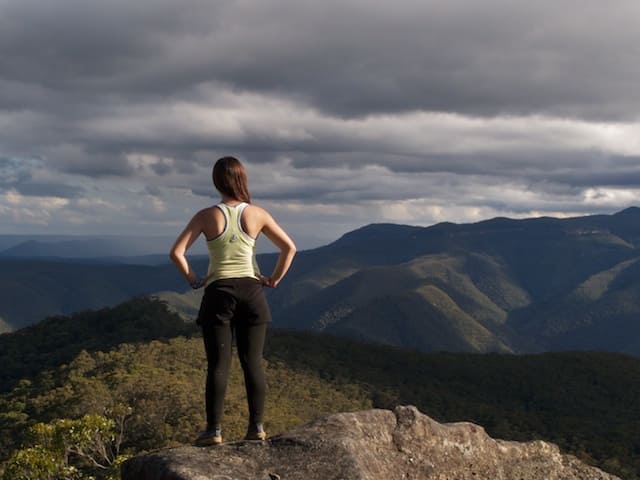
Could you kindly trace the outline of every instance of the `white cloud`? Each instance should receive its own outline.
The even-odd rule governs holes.
[[[69,204],[69,200],[64,198],[24,196],[14,190],[8,190],[0,195],[0,214],[7,223],[21,223],[33,225],[47,225],[51,218],[56,212],[60,211]]]

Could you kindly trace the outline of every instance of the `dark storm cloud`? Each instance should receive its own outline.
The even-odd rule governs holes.
[[[162,196],[164,192],[163,189],[162,189],[155,185],[148,185],[144,187],[144,192],[149,195],[158,197]]]
[[[296,218],[310,230],[316,215],[343,229],[380,218],[402,221],[452,220],[507,213],[600,211],[637,199],[640,111],[639,2],[621,0],[613,6],[594,0],[515,2],[508,0],[402,0],[397,2],[277,0],[262,3],[251,0],[156,0],[88,2],[84,0],[0,0],[0,158],[0,220],[21,223],[25,211],[35,212],[32,222],[67,221],[72,225],[101,220],[142,225],[166,217],[171,222],[214,193],[210,176],[211,163],[222,155],[235,154],[248,164],[253,196],[283,207],[286,218]]]
[[[585,149],[577,151],[519,151],[459,154],[447,153],[426,153],[422,155],[398,155],[379,153],[364,153],[360,152],[310,155],[297,155],[291,164],[301,170],[311,168],[317,165],[347,166],[353,170],[352,175],[357,176],[360,169],[368,165],[377,165],[388,170],[390,174],[452,173],[454,174],[519,179],[540,185],[544,182],[565,185],[565,188],[582,187],[593,185],[626,186],[640,186],[640,157],[603,154],[595,154]]]
[[[211,2],[200,0],[140,2],[112,1],[107,2],[18,0],[0,3],[0,111],[9,112],[8,129],[0,138],[6,152],[51,158],[62,171],[86,175],[135,175],[135,170],[123,156],[134,151],[177,158],[174,165],[158,161],[151,167],[160,176],[186,167],[196,151],[248,151],[253,161],[271,161],[284,151],[295,155],[298,168],[321,163],[325,166],[381,164],[394,171],[477,171],[482,163],[490,174],[504,163],[471,150],[467,158],[447,151],[457,138],[442,137],[442,153],[406,144],[399,132],[381,133],[377,140],[339,125],[306,125],[302,118],[299,125],[305,135],[281,135],[279,131],[293,128],[291,121],[264,115],[231,119],[239,124],[236,132],[225,131],[226,117],[208,118],[209,125],[173,108],[177,103],[251,111],[261,108],[261,97],[244,104],[232,94],[266,95],[290,101],[292,118],[307,104],[327,115],[352,116],[434,110],[474,115],[543,114],[589,118],[625,119],[638,116],[640,64],[633,46],[640,43],[640,32],[633,23],[640,8],[636,2],[619,2],[614,10],[594,1],[561,3],[546,1],[533,4],[495,0],[464,2],[403,1],[380,5],[362,1]],[[519,147],[512,164],[515,169],[537,152]]]
[[[61,184],[57,184],[38,182],[29,182],[21,184],[17,184],[13,186],[17,192],[25,196],[48,197],[54,197],[70,199],[75,198],[79,198],[85,194],[86,190],[80,186]]]
[[[135,169],[122,154],[114,153],[105,153],[98,151],[86,150],[82,148],[78,149],[74,147],[66,148],[56,149],[50,150],[49,160],[51,164],[57,168],[60,172],[93,178],[108,177],[132,177],[135,173]]]
[[[465,1],[402,1],[383,4],[361,1],[208,2],[199,0],[144,2],[63,0],[55,2],[23,0],[3,3],[0,23],[0,69],[5,80],[47,89],[83,91],[132,98],[159,95],[187,95],[192,86],[215,80],[241,90],[273,93],[306,102],[319,109],[346,116],[425,109],[480,115],[544,113],[572,117],[616,119],[634,118],[638,116],[640,63],[634,45],[640,44],[640,30],[635,27],[640,7],[635,1],[618,1],[615,8],[593,0],[571,1],[510,2],[505,0]]]
[[[208,2],[189,1],[182,5],[169,1],[130,2],[118,0],[106,2],[87,2],[80,0],[63,0],[56,2],[45,2],[37,0],[6,1],[1,4],[0,37],[1,67],[6,79],[27,84],[35,84],[57,89],[71,88],[76,89],[88,88],[95,92],[129,83],[152,62],[162,56],[163,44],[175,35],[198,34],[198,24],[210,28],[212,23],[204,8]]]
[[[45,197],[55,197],[68,199],[81,197],[85,191],[84,187],[64,183],[60,181],[56,182],[45,182],[34,179],[34,172],[43,167],[43,161],[38,159],[0,158],[0,192],[14,190],[22,195],[28,196]]]
[[[636,162],[635,165],[620,168],[616,168],[615,163],[616,158],[614,156],[610,165],[604,165],[591,170],[587,169],[582,171],[558,172],[545,176],[560,184],[571,186],[578,188],[587,188],[596,185],[600,186],[640,188],[640,157],[631,157]]]

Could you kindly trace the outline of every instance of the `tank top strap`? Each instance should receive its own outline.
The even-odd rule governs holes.
[[[246,236],[251,239],[250,235],[245,231],[242,225],[242,215],[248,204],[244,202],[234,206],[230,206],[222,202],[216,205],[223,213],[226,223],[223,234],[229,232]]]
[[[242,223],[242,216],[244,211],[248,205],[247,203],[243,202],[236,207],[237,212],[236,215],[236,224],[239,232],[243,233],[244,235],[248,235],[246,231],[244,229]]]
[[[222,237],[228,231],[230,223],[230,213],[229,209],[227,205],[221,202],[221,203],[216,204],[215,207],[219,209],[222,213],[225,221],[224,227],[222,231],[216,238]]]

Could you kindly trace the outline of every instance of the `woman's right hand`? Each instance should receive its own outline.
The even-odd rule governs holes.
[[[268,277],[268,282],[263,284],[275,289],[289,269],[296,252],[296,247],[294,243],[284,230],[282,229],[268,212],[261,209],[263,217],[263,223],[261,231],[280,251],[276,264],[270,277]]]
[[[278,285],[271,278],[260,274],[258,274],[258,278],[262,285],[265,286],[272,288],[274,288]]]

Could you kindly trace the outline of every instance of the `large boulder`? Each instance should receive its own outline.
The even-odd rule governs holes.
[[[488,436],[483,428],[471,423],[440,424],[411,406],[399,406],[394,411],[380,410],[334,414],[263,442],[234,442],[215,447],[200,448],[188,446],[162,450],[130,459],[122,467],[122,480],[284,480],[401,480],[606,480],[618,478],[581,462],[573,456],[561,454],[557,446],[543,441],[519,442],[496,440]]]

